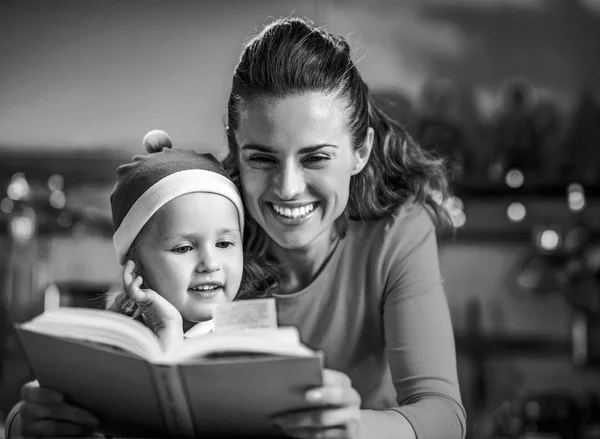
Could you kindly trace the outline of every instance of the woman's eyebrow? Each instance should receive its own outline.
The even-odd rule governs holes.
[[[274,149],[269,147],[256,144],[247,144],[243,146],[242,145],[242,150],[254,150],[262,152],[274,152]]]
[[[253,150],[262,152],[271,153],[277,152],[275,148],[267,146],[255,144],[247,144],[242,147],[242,150]],[[317,151],[323,148],[330,147],[338,149],[340,148],[337,145],[325,143],[326,144],[320,144],[301,148],[298,152],[301,153],[309,153]]]

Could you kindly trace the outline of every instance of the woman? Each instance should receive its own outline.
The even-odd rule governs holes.
[[[250,256],[270,261],[279,272],[265,281],[264,289],[277,299],[279,323],[297,326],[306,345],[325,351],[326,365],[323,388],[309,390],[305,397],[316,407],[309,413],[280,415],[273,420],[291,437],[461,439],[465,434],[465,414],[460,400],[452,328],[439,270],[435,224],[446,220],[441,200],[448,190],[443,163],[429,158],[406,134],[371,103],[369,92],[352,61],[347,42],[299,19],[283,19],[272,22],[246,46],[234,73],[228,109],[229,154],[224,163],[241,190],[248,216],[245,250]],[[87,413],[61,402],[61,396],[30,383],[24,386],[23,432],[41,434],[44,426],[58,433],[87,433],[92,426]]]

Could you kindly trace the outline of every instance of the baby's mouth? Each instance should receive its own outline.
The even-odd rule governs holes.
[[[223,284],[217,283],[207,283],[188,288],[189,290],[197,294],[201,297],[208,298],[212,297],[218,294],[223,288]]]
[[[193,287],[191,287],[190,290],[202,292],[214,291],[214,290],[222,288],[222,285],[218,284],[202,284],[204,285],[200,285]]]

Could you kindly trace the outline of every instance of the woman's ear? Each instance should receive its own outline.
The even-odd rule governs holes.
[[[355,175],[361,172],[367,163],[369,159],[372,150],[374,138],[374,131],[372,127],[369,127],[363,143],[360,147],[354,150],[354,166],[352,170],[351,175]]]
[[[227,138],[229,152],[235,151],[237,148],[237,141],[235,136],[235,132],[232,130],[230,128],[227,124],[225,127],[226,140]]]
[[[228,125],[225,126],[225,131],[226,137],[230,145],[232,144],[236,144],[236,140],[234,131]]]

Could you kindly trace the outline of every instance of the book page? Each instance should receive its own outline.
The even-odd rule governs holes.
[[[244,300],[217,304],[213,311],[213,318],[215,331],[238,329],[261,328],[277,328],[277,322],[276,305],[274,297],[261,299]]]
[[[243,329],[213,332],[200,336],[186,339],[180,346],[165,355],[164,362],[172,364],[191,359],[204,357],[216,354],[265,354],[281,356],[304,357],[314,356],[316,352],[301,344],[297,328],[291,326],[278,328],[261,328]]]
[[[25,329],[36,332],[51,335],[58,337],[80,340],[109,345],[126,351],[153,362],[164,354],[161,344],[151,330],[141,323],[127,316],[109,311],[84,308],[59,308],[44,313],[30,321],[21,325]]]

